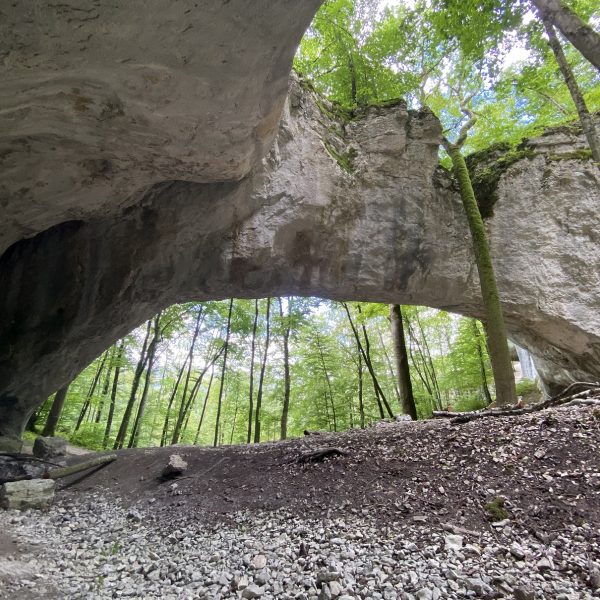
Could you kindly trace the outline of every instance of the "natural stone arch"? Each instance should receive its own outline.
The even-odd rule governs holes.
[[[180,301],[289,294],[426,305],[480,317],[482,310],[468,232],[459,199],[447,174],[437,166],[440,125],[430,112],[408,112],[403,105],[371,109],[349,122],[336,118],[329,106],[293,82],[277,137],[268,156],[249,173],[250,160],[233,173],[223,164],[223,179],[244,177],[240,180],[212,184],[188,165],[181,181],[176,154],[160,168],[161,149],[154,148],[152,161],[139,165],[125,182],[118,157],[110,159],[111,168],[92,177],[85,186],[95,196],[107,195],[100,207],[74,206],[77,195],[64,181],[58,186],[70,200],[37,209],[38,214],[21,213],[13,193],[6,209],[12,220],[3,240],[19,240],[28,225],[33,236],[13,244],[0,258],[0,289],[7,290],[0,300],[0,436],[18,435],[32,409],[117,339],[162,307]],[[548,151],[561,152],[578,142],[559,133],[532,144],[534,157],[516,162],[500,180],[495,214],[488,222],[507,325],[513,339],[531,350],[547,382],[560,383],[566,377],[597,377],[600,372],[600,314],[598,310],[598,169],[590,162],[548,160]],[[39,156],[10,139],[30,166]],[[87,158],[80,164],[71,152],[69,168],[88,169]],[[21,167],[14,161],[10,180],[16,188]],[[237,148],[230,138],[223,144],[223,156]],[[105,127],[97,118],[90,135]],[[82,127],[77,121],[65,129],[76,132]],[[108,160],[103,148],[96,160]]]

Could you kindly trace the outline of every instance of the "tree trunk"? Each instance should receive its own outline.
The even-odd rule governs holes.
[[[290,378],[289,349],[289,340],[291,325],[291,298],[288,298],[288,307],[287,322],[283,329],[283,343],[284,365],[284,400],[281,418],[280,439],[284,441],[287,437],[287,430],[290,396],[290,389],[291,385]],[[280,317],[283,321],[284,316],[281,296],[279,302]]]
[[[121,366],[122,357],[124,352],[125,340],[122,339],[117,353],[115,370],[115,374],[113,380],[109,409],[103,442],[103,448],[107,449],[115,410],[117,390]]]
[[[254,367],[256,343],[257,326],[259,313],[259,307],[258,298],[255,301],[255,313],[253,325],[251,348],[250,377],[249,403],[248,422],[247,441],[248,445],[252,440],[253,410],[253,399],[254,377]]]
[[[58,425],[68,391],[70,383],[59,389],[56,393],[43,431],[41,436],[54,436],[57,425]]]
[[[557,28],[590,63],[600,70],[600,36],[573,11],[559,0],[532,0],[537,9],[542,20]]]
[[[105,364],[107,358],[108,352],[105,352],[100,363],[99,367],[97,369],[91,385],[89,389],[82,407],[75,427],[75,433],[80,427],[90,406],[92,398],[96,388]]]
[[[226,335],[224,347],[224,354],[221,373],[216,420],[213,446],[216,447],[219,441],[219,428],[223,394],[228,352],[231,323],[232,309],[234,300],[231,298],[229,306]]]
[[[515,383],[505,327],[495,275],[484,224],[475,198],[469,173],[466,164],[459,147],[446,141],[445,146],[452,161],[471,234],[474,253],[479,275],[480,285],[485,311],[489,335],[490,356],[496,387],[496,401],[499,406],[503,406],[516,403],[516,392]]]
[[[261,365],[256,401],[254,433],[254,443],[259,443],[260,441],[261,427],[260,414],[262,402],[263,388],[268,352],[270,337],[270,305],[271,299],[267,297],[266,315],[265,344],[263,358]]]
[[[393,390],[397,400],[401,406],[401,400],[400,391],[398,385],[398,381],[389,354],[387,350],[387,345],[380,327],[376,325],[377,332],[385,362],[389,372],[393,385]]]
[[[337,432],[337,422],[335,405],[334,400],[331,383],[327,367],[325,361],[324,356],[323,349],[321,344],[317,333],[316,337],[317,345],[318,350],[323,371],[326,380],[328,391],[329,399],[332,411],[333,431]],[[327,408],[327,417],[329,422],[329,412]],[[331,422],[329,425],[331,430]]]
[[[194,445],[197,445],[201,429],[203,422],[211,388],[214,377],[214,364],[211,370],[211,375],[206,393],[204,399],[203,406],[196,433],[194,441]]]
[[[435,397],[438,403],[438,407],[441,411],[443,407],[441,393],[439,386],[435,365],[434,366],[432,355],[427,338],[420,319],[418,311],[415,314],[415,319],[417,323],[423,344],[424,352],[422,351],[421,353],[425,360],[424,363],[424,367],[428,370]]]
[[[117,346],[113,345],[110,351],[110,357],[108,369],[106,373],[102,390],[101,397],[97,412],[94,421],[97,425],[100,423],[106,401],[110,387],[110,383],[111,377],[114,367],[115,358],[117,350]]]
[[[188,354],[187,359],[188,366],[183,391],[176,422],[171,441],[171,445],[178,443],[182,425],[184,420],[186,409],[186,399],[193,363],[195,347],[199,333],[200,325],[203,311],[200,309],[197,316],[192,340]]]
[[[191,411],[192,405],[196,397],[205,375],[209,368],[211,368],[219,358],[225,349],[224,344],[213,356],[203,369],[194,384],[188,399],[183,408],[183,412],[181,418],[181,423],[178,419],[171,444],[175,444],[179,442],[181,435],[181,431],[187,427],[187,417]],[[186,418],[186,424],[183,428],[182,423],[184,418]]]
[[[402,409],[405,414],[409,415],[413,420],[417,420],[417,413],[412,386],[403,323],[401,308],[398,304],[390,304],[390,319],[396,360],[398,383]]]
[[[358,354],[358,394],[359,402],[360,424],[361,429],[365,429],[365,416],[363,394],[363,363],[362,356],[359,349]]]
[[[155,316],[154,323],[154,333],[148,349],[148,365],[142,395],[128,444],[128,448],[137,447],[141,428],[142,420],[144,416],[153,368],[156,355],[156,350],[161,337],[160,322],[162,311]]]
[[[180,368],[177,379],[174,386],[169,398],[165,415],[161,437],[161,441],[160,446],[162,447],[166,446],[169,423],[170,412],[180,384],[183,373],[187,364],[188,357],[186,359]],[[187,356],[189,357],[189,353]]]
[[[600,140],[598,136],[593,118],[590,114],[581,91],[570,66],[563,51],[562,47],[552,24],[542,16],[544,24],[548,37],[550,46],[557,62],[560,70],[577,110],[583,133],[585,135],[591,150],[593,159],[600,164]]]
[[[471,319],[472,330],[476,341],[476,347],[478,355],[480,372],[481,377],[482,391],[486,400],[487,405],[491,404],[492,400],[488,384],[482,344],[481,334],[478,327],[476,319]]]
[[[355,325],[348,308],[347,304],[343,301],[342,305],[344,308],[359,350],[366,365],[373,382],[376,398],[378,402],[381,419],[385,418],[383,407],[384,404],[389,416],[393,418],[393,413],[389,404],[375,374],[370,358],[370,353],[365,352]],[[368,343],[368,335],[366,338],[366,343]],[[366,327],[364,333],[366,336]]]
[[[136,368],[128,402],[124,413],[121,422],[113,447],[113,449],[119,449],[123,447],[135,401],[141,378],[146,364],[148,343],[152,324],[152,320],[148,320],[146,333],[138,362]]]

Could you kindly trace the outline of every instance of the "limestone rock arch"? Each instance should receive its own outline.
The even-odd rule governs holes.
[[[1,139],[6,170],[0,272],[0,437],[18,437],[31,411],[117,339],[161,308],[180,301],[290,294],[427,305],[481,317],[477,278],[461,204],[448,174],[438,167],[440,125],[430,112],[409,112],[404,105],[368,109],[350,121],[336,116],[330,107],[294,79],[286,97],[290,60],[299,37],[319,3],[259,2],[265,11],[234,0],[212,11],[210,43],[218,44],[229,62],[198,67],[198,51],[182,30],[191,23],[198,34],[209,26],[194,15],[194,6],[214,7],[214,3],[180,2],[176,8],[152,5],[170,25],[143,22],[163,32],[155,52],[172,85],[154,81],[156,63],[150,72],[133,61],[115,58],[131,47],[124,42],[105,65],[95,54],[102,47],[71,39],[71,48],[55,57],[56,64],[36,64],[28,49],[20,50],[30,62],[26,74],[16,65],[7,88],[16,94],[13,106],[2,118],[11,120],[12,133]],[[600,172],[593,163],[565,155],[582,141],[560,132],[530,143],[533,155],[514,164],[500,179],[494,216],[487,221],[508,328],[513,339],[531,350],[548,384],[600,375],[599,244]],[[105,98],[105,86],[90,84],[88,64],[117,90],[118,101]],[[90,5],[90,22],[125,18]],[[243,22],[245,38],[229,46],[223,40]],[[225,73],[220,96],[208,90]],[[80,28],[94,35],[103,30],[84,21]],[[24,109],[33,100],[39,105],[39,114]],[[194,70],[207,70],[202,84]],[[85,59],[73,57],[79,44]],[[277,20],[277,26],[265,26],[264,20]]]

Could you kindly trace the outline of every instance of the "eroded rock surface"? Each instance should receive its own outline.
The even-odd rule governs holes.
[[[239,55],[230,79],[231,93],[190,99],[191,92],[166,86],[162,102],[179,101],[178,118],[146,123],[150,133],[166,128],[172,142],[149,145],[134,135],[137,126],[120,114],[107,122],[87,109],[73,112],[72,99],[56,106],[53,119],[63,118],[61,133],[43,155],[33,147],[46,135],[45,109],[55,100],[40,95],[40,117],[8,111],[15,135],[2,140],[14,150],[26,126],[35,145],[23,146],[19,160],[12,151],[4,155],[9,168],[3,208],[5,244],[16,241],[0,258],[0,353],[0,435],[17,435],[30,412],[113,342],[161,308],[178,301],[291,294],[433,306],[482,317],[476,272],[461,203],[448,175],[437,166],[440,125],[430,112],[410,112],[402,105],[367,109],[350,120],[335,115],[329,106],[294,81],[285,104],[283,85],[295,43],[317,2],[297,14],[276,1],[277,32],[259,28],[258,8],[245,33],[256,41],[281,40],[284,24],[293,34],[282,59],[283,46],[269,46],[279,62],[253,60],[251,45]],[[507,325],[513,339],[531,350],[547,382],[557,384],[576,378],[596,378],[600,375],[599,234],[600,170],[590,161],[548,155],[584,144],[580,138],[559,132],[532,142],[533,156],[513,164],[501,178],[493,217],[488,222]],[[115,140],[117,122],[124,142],[110,149],[120,167],[95,178],[83,177],[81,157],[88,155],[63,138],[89,135],[88,157],[107,158],[99,139]],[[180,127],[192,121],[187,110],[197,110],[203,135],[186,142]],[[283,116],[275,142],[262,164],[255,161],[271,140],[272,118],[283,103]],[[211,17],[224,19],[225,33],[236,10],[248,10],[247,5],[232,1]],[[9,85],[25,90],[28,78],[19,71]],[[66,56],[54,69],[62,78],[71,68]],[[253,94],[246,93],[256,77],[252,69],[261,74]],[[104,72],[128,67],[107,61]],[[160,116],[158,99],[147,111]],[[174,23],[166,31],[180,43]],[[233,108],[241,95],[246,103],[238,112]],[[212,156],[206,169],[200,167],[207,153]],[[42,173],[52,185],[38,186]],[[120,152],[135,162],[120,162]],[[189,68],[177,62],[176,73]]]

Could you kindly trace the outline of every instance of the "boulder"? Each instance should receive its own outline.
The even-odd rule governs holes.
[[[21,480],[42,478],[46,471],[46,465],[42,462],[33,460],[25,455],[4,455],[0,454],[0,484],[7,482]]]
[[[66,457],[67,453],[67,442],[64,438],[58,437],[45,437],[41,436],[35,439],[33,447],[33,453],[35,457],[53,462],[63,461]]]
[[[35,509],[46,509],[50,507],[54,498],[55,481],[51,479],[33,479],[29,480],[6,482],[0,486],[0,506],[7,509],[16,509],[23,510],[32,508]]]
[[[180,475],[187,470],[188,464],[179,454],[174,454],[169,457],[169,460],[167,464],[164,468],[161,474],[163,478],[170,478],[175,477]]]

